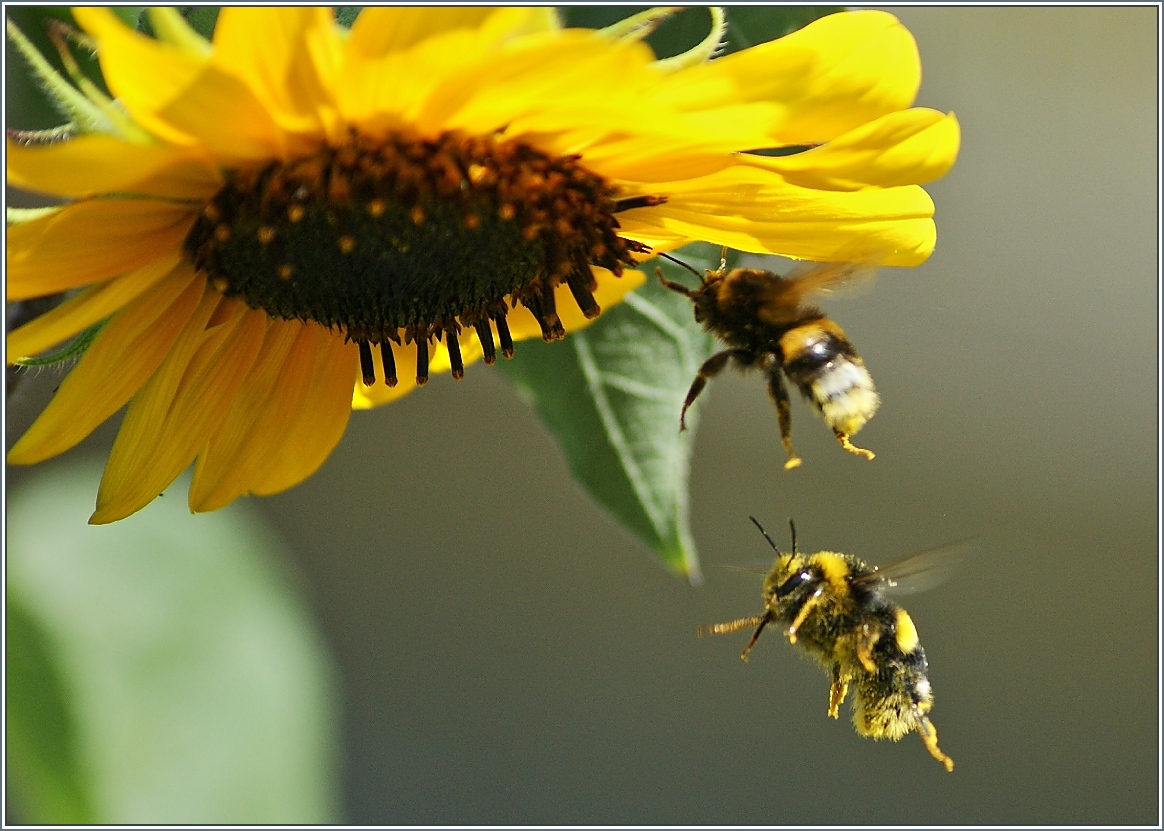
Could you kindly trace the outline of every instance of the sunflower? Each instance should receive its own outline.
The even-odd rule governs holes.
[[[77,8],[73,16],[96,53],[111,99],[74,73],[73,106],[80,114],[63,142],[8,141],[8,183],[65,200],[62,206],[22,219],[8,229],[8,299],[20,300],[71,291],[66,302],[7,335],[9,360],[38,355],[101,325],[47,408],[8,454],[10,463],[33,464],[67,450],[128,403],[100,488],[92,523],[110,522],[140,510],[192,463],[191,510],[215,510],[243,494],[274,494],[303,480],[321,465],[343,434],[352,409],[386,404],[443,371],[460,378],[467,363],[509,354],[523,337],[555,339],[585,324],[646,279],[634,266],[648,256],[695,240],[804,259],[842,260],[875,252],[883,264],[917,265],[934,247],[933,203],[918,184],[942,175],[955,160],[959,133],[953,116],[910,106],[921,79],[917,49],[908,31],[890,14],[869,11],[833,14],[779,40],[710,61],[719,33],[701,51],[660,62],[641,40],[643,26],[564,30],[549,9],[368,8],[345,30],[327,8],[223,8],[209,42],[169,8],[149,12],[153,37],[140,34],[106,9]],[[796,148],[776,157],[745,152],[764,148]]]

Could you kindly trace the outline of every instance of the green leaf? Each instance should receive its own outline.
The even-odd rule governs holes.
[[[520,393],[536,410],[563,450],[575,479],[626,528],[648,544],[668,567],[696,582],[701,578],[688,518],[688,466],[698,413],[695,407],[687,414],[688,432],[679,432],[680,407],[699,367],[712,351],[713,341],[694,321],[690,299],[663,287],[653,276],[653,267],[659,263],[668,278],[691,286],[698,283],[694,275],[673,263],[658,258],[644,265],[652,279],[585,329],[575,332],[559,343],[522,342],[514,359],[500,364],[502,372],[515,383]],[[699,270],[719,267],[720,248],[702,243],[682,249],[676,256]]]
[[[5,619],[6,671],[8,680],[6,702],[6,749],[8,754],[10,783],[17,803],[23,806],[28,817],[63,824],[86,824],[95,822],[77,751],[77,726],[66,700],[66,688],[49,637],[16,595],[10,592],[6,600]]]
[[[194,6],[192,7],[182,7],[181,13],[193,30],[208,40],[212,39],[220,8],[216,6]]]
[[[337,6],[334,10],[337,23],[345,28],[350,29],[363,7],[351,6]]]
[[[842,7],[788,6],[729,6],[725,8],[728,24],[726,43],[721,55],[781,37],[804,26],[818,18],[842,10]],[[678,12],[666,21],[646,41],[660,58],[671,57],[686,51],[699,43],[708,32],[710,24],[708,12],[705,8],[691,7]],[[560,8],[565,24],[570,27],[601,28],[649,8],[644,6],[568,6]]]
[[[31,823],[323,823],[336,820],[335,700],[326,656],[304,605],[277,564],[287,555],[245,509],[190,516],[183,497],[186,483],[130,519],[108,526],[87,526],[100,466],[73,462],[45,468],[10,494],[8,520],[8,765],[17,815]]]
[[[145,13],[147,8],[143,6],[113,6],[112,10],[126,25],[141,31],[148,25],[148,17]]]

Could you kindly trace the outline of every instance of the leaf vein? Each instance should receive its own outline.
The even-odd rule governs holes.
[[[570,339],[573,343],[577,357],[595,406],[610,442],[659,540],[667,539],[664,518],[660,516],[660,507],[653,498],[653,494],[636,460],[603,386],[602,374],[597,365],[585,332],[576,332]]]
[[[635,379],[626,376],[608,373],[601,374],[601,380],[605,385],[642,398],[668,403],[674,402],[678,407],[679,399],[676,394],[675,390],[645,384]]]
[[[628,306],[653,323],[665,334],[674,340],[679,346],[685,366],[693,363],[690,345],[688,341],[689,333],[655,304],[635,292],[624,297],[623,303]]]

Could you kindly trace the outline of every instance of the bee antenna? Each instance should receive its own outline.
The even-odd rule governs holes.
[[[662,257],[686,269],[703,281],[703,276],[698,271],[688,264],[679,259],[668,254],[660,252],[658,256]]]
[[[795,554],[797,553],[796,541],[796,531],[794,521],[790,516],[789,521],[791,535],[792,553]]]
[[[750,516],[749,518],[758,529],[767,541],[771,547],[779,556],[783,554],[755,517]],[[795,552],[795,543],[793,549]]]

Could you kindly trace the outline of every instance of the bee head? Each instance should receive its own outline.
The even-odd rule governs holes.
[[[820,569],[812,564],[809,558],[799,554],[785,554],[778,557],[776,563],[766,579],[764,595],[770,605],[790,603],[797,605],[814,592],[824,578]]]
[[[695,321],[702,324],[714,313],[717,302],[715,295],[709,288],[705,287],[704,288],[693,291],[691,297],[693,304],[693,312]]]
[[[765,583],[765,600],[770,611],[778,618],[795,617],[806,604],[845,602],[852,595],[851,582],[853,571],[852,559],[847,555],[826,551],[808,554],[781,555]]]

